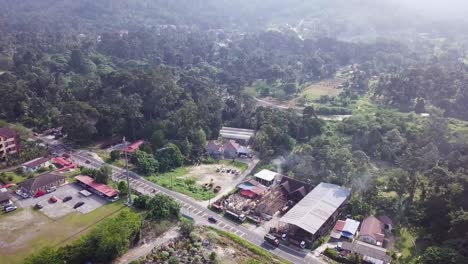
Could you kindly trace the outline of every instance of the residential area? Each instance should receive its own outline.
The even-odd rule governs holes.
[[[395,241],[392,233],[393,225],[390,217],[369,215],[361,221],[354,220],[352,215],[347,214],[347,205],[350,198],[350,190],[337,185],[323,182],[315,186],[309,184],[267,169],[255,170],[257,160],[256,153],[250,148],[255,131],[231,128],[222,128],[219,140],[206,142],[206,154],[217,162],[213,164],[200,164],[192,167],[183,174],[172,179],[177,184],[180,176],[182,180],[192,179],[207,192],[213,193],[200,201],[193,200],[189,203],[182,202],[182,214],[190,219],[201,217],[207,226],[224,227],[239,226],[241,231],[233,232],[247,238],[250,234],[264,240],[260,245],[268,249],[287,248],[299,255],[308,254],[312,249],[311,258],[315,261],[326,261],[330,258],[336,260],[345,259],[352,255],[359,255],[366,263],[384,264],[392,262],[387,249],[391,249]],[[28,221],[35,226],[34,217],[23,216],[26,212],[39,213],[51,220],[64,218],[73,213],[86,215],[110,203],[118,202],[120,198],[119,193],[114,182],[126,182],[126,174],[124,168],[114,167],[109,176],[109,184],[99,183],[99,176],[85,175],[86,167],[98,169],[104,164],[96,154],[72,151],[58,141],[54,133],[61,133],[54,130],[43,135],[37,134],[34,138],[48,145],[48,155],[32,159],[10,169],[6,168],[2,169],[2,186],[0,193],[0,202],[3,208],[1,222],[16,221],[17,219],[27,226]],[[138,140],[132,143],[118,142],[106,146],[106,153],[119,152],[117,159],[134,156],[144,144],[144,140]],[[18,136],[13,129],[3,128],[1,138],[8,150],[4,152],[4,159],[10,159],[21,150]],[[141,181],[131,171],[130,185],[136,195],[146,194],[153,195],[161,190]],[[21,239],[21,234],[11,229],[11,234],[3,232],[8,237],[15,233],[16,238],[10,238],[11,242],[3,244],[2,248],[7,249]],[[162,186],[188,195],[184,200],[189,199],[192,194],[169,185]],[[210,209],[198,214],[191,204]],[[233,162],[240,164],[245,163],[245,167],[232,166]],[[213,215],[221,216],[223,221]]]

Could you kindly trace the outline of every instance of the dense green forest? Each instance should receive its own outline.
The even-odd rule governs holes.
[[[461,33],[466,21],[432,20],[420,13],[412,13],[401,6],[368,1],[368,5],[355,5],[355,1],[210,1],[166,0],[104,1],[0,0],[0,118],[39,130],[62,125],[69,140],[82,144],[119,136],[147,140],[147,148],[134,157],[134,162],[144,164],[139,171],[148,174],[167,171],[184,163],[191,163],[203,158],[206,140],[217,138],[222,125],[254,129],[258,131],[254,143],[264,166],[275,166],[284,173],[314,184],[325,181],[346,185],[354,190],[349,210],[352,215],[362,217],[372,213],[386,213],[395,217],[399,227],[417,228],[419,251],[395,261],[402,263],[436,263],[443,258],[448,263],[465,263],[468,258],[468,139],[466,125],[468,118],[468,70],[467,43]],[[352,67],[341,94],[335,97],[325,96],[306,104],[301,112],[258,107],[248,88],[258,83],[271,88],[265,95],[279,94],[292,99],[305,84],[334,77],[342,67]],[[320,120],[317,113],[327,106],[353,115],[341,122]]]

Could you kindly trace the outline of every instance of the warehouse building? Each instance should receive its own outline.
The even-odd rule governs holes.
[[[304,241],[310,243],[327,233],[336,222],[343,209],[346,205],[350,195],[350,191],[347,189],[333,184],[321,183],[317,186],[279,220],[281,223],[287,225],[286,231],[289,238],[294,241]]]

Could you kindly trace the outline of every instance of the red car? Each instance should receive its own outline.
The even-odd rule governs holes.
[[[34,199],[35,198],[45,195],[43,194],[46,194],[46,192],[42,190],[40,190],[34,195]]]
[[[51,196],[53,197],[50,197],[49,202],[54,203],[55,203],[57,202],[57,198],[55,196]]]

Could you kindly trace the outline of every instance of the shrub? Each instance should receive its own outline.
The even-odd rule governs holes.
[[[170,258],[169,263],[170,264],[178,264],[179,262],[179,258],[175,256],[174,256]]]

